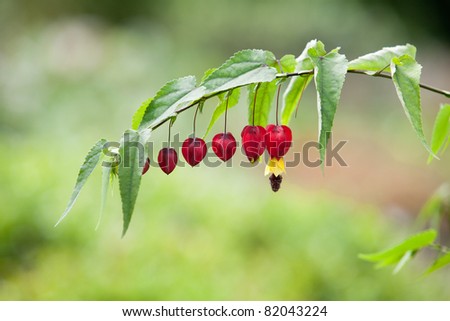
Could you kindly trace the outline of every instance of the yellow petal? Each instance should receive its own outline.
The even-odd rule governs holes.
[[[280,159],[275,158],[271,158],[265,168],[265,176],[266,176],[271,173],[277,176],[281,175],[282,173],[286,173],[285,168],[285,166],[283,158],[278,158]]]

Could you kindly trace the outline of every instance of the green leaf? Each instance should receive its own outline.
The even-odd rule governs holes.
[[[429,274],[445,266],[450,264],[450,252],[448,252],[441,256],[436,260],[434,262],[428,269],[425,273],[425,275]]]
[[[82,188],[86,182],[88,178],[98,164],[103,148],[106,143],[106,139],[101,139],[91,148],[86,157],[79,171],[76,183],[73,191],[66,208],[62,215],[58,221],[55,225],[56,226],[64,219],[72,208]]]
[[[100,212],[96,228],[97,230],[101,222],[105,207],[108,190],[112,182],[113,173],[112,172],[112,166],[102,166],[102,182],[101,199],[101,203]]]
[[[275,57],[271,52],[262,50],[244,50],[236,53],[221,66],[211,73],[201,84],[202,86],[206,87],[208,94],[224,91],[237,87],[259,82],[267,82],[275,79],[277,72],[276,68],[271,67],[276,61]]]
[[[307,44],[301,54],[296,58],[297,62],[296,72],[297,71],[304,71],[311,70],[311,72],[314,68],[314,65],[308,53],[309,49],[314,48],[317,54],[321,56],[327,55],[325,50],[324,45],[321,41],[316,40],[312,40],[307,43]]]
[[[217,71],[217,68],[211,68],[207,70],[206,70],[203,76],[202,77],[200,82],[203,83],[207,77],[208,78],[216,69]]]
[[[449,138],[450,134],[450,104],[442,104],[438,113],[436,117],[433,129],[433,132],[431,140],[431,149],[436,156],[438,152],[445,146],[446,142]],[[427,162],[430,163],[433,158],[431,154]]]
[[[408,262],[412,259],[415,253],[416,252],[411,251],[407,251],[402,257],[396,266],[393,272],[393,274],[397,274],[406,264]]]
[[[417,251],[424,247],[429,245],[433,243],[437,235],[437,231],[430,229],[412,236],[400,244],[384,251],[371,254],[360,254],[359,257],[364,260],[374,262],[379,262],[378,266],[380,267],[388,265],[395,264],[400,261],[405,254],[409,251]]]
[[[398,95],[407,117],[420,140],[423,145],[430,153],[434,155],[427,143],[423,132],[420,97],[420,89],[419,85],[420,81],[421,66],[410,56],[405,55],[398,58],[394,57],[391,63],[391,75]]]
[[[297,62],[294,55],[288,54],[286,55],[284,55],[280,60],[280,62],[282,69],[283,70],[279,72],[287,73],[290,73],[295,71],[297,64]]]
[[[199,99],[204,95],[205,91],[203,87],[196,87],[196,81],[194,76],[189,76],[173,80],[165,84],[158,92],[146,109],[139,127],[139,131],[153,126],[173,116],[176,112],[177,108],[181,108]]]
[[[153,99],[153,97],[152,97],[143,102],[139,108],[134,114],[132,118],[132,129],[134,130],[138,130],[139,126],[141,123],[144,115],[147,109],[151,103]]]
[[[281,121],[283,125],[288,125],[295,111],[298,107],[304,91],[309,84],[313,77],[313,75],[306,74],[301,76],[293,77],[290,81],[283,95],[283,102],[281,112]],[[323,43],[317,41],[317,40],[309,41],[302,53],[296,58],[297,64],[295,71],[299,72],[304,71],[313,70],[314,66],[312,61],[308,54],[308,50],[311,48],[316,48],[316,51],[322,55],[326,54]]]
[[[227,98],[228,100],[228,109],[232,108],[233,107],[238,103],[240,96],[240,87],[222,94],[218,95],[219,101],[219,103],[216,108],[213,114],[204,136],[204,138],[206,137],[219,117],[224,113],[227,105]]]
[[[435,191],[431,197],[429,197],[421,209],[418,215],[416,222],[416,227],[419,228],[428,225],[438,230],[440,224],[442,211],[445,211],[446,205],[450,200],[450,186],[448,183],[444,183]]]
[[[320,158],[322,166],[324,161],[326,149],[332,129],[334,117],[347,71],[347,60],[345,56],[338,53],[338,48],[323,56],[323,44],[318,43],[318,47],[313,47],[308,50],[308,56],[312,59],[314,66],[314,77],[317,94],[317,101],[319,117],[319,132]]]
[[[349,70],[365,70],[370,71],[377,72],[383,69],[390,73],[390,68],[391,60],[395,57],[399,57],[404,55],[408,55],[413,58],[415,58],[416,48],[409,44],[404,45],[400,45],[393,47],[386,47],[376,52],[367,54],[349,62],[348,67]]]
[[[291,79],[283,95],[283,103],[281,111],[281,121],[283,125],[288,125],[295,111],[298,107],[304,91],[314,76],[310,75],[305,75],[303,76],[298,76]]]
[[[119,186],[122,204],[123,220],[123,231],[122,236],[124,236],[128,228],[132,216],[140,185],[142,173],[142,166],[144,163],[144,143],[138,131],[128,130],[125,132],[119,148],[120,162],[118,171],[119,181]]]
[[[271,108],[273,104],[273,100],[277,89],[277,82],[275,79],[274,81],[268,82],[263,83],[253,84],[248,87],[248,103],[249,107],[248,112],[248,123],[256,126],[260,126],[264,127],[268,124],[270,112]],[[254,122],[253,119],[253,110],[255,95],[256,93],[256,101],[254,115]]]

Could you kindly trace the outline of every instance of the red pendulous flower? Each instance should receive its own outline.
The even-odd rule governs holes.
[[[236,141],[232,134],[229,132],[225,132],[227,133],[221,133],[217,134],[213,137],[212,144],[212,148],[214,152],[222,161],[226,161],[230,159],[234,154],[236,150],[236,145],[237,147]]]
[[[271,124],[266,127],[265,144],[266,148],[271,158],[280,158],[284,156],[288,151],[292,143],[292,133],[289,127],[284,125],[281,126],[277,125]]]
[[[182,154],[184,158],[189,165],[194,166],[200,163],[206,155],[207,151],[207,147],[205,141],[200,138],[195,137],[193,138],[188,138],[183,142],[182,147]]]
[[[143,175],[149,170],[150,164],[150,160],[151,159],[147,158],[143,168],[142,175]]]
[[[261,126],[252,126],[248,125],[243,128],[241,133],[242,143],[242,147],[245,154],[251,163],[255,162],[264,152],[265,148],[265,138],[266,130]]]
[[[158,163],[163,172],[164,172],[168,175],[169,174],[175,169],[178,159],[177,153],[176,153],[175,149],[171,148],[165,148],[161,149],[158,155]]]

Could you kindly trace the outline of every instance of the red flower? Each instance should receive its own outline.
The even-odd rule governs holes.
[[[207,147],[205,141],[200,138],[195,137],[193,138],[188,138],[183,142],[182,147],[182,155],[189,165],[194,166],[201,162],[206,155],[207,151]]]
[[[226,161],[230,159],[234,154],[236,150],[236,141],[232,134],[229,132],[225,132],[227,133],[220,133],[214,136],[212,142],[212,148],[214,152],[221,160]]]
[[[292,133],[289,127],[283,125],[281,126],[271,124],[266,127],[265,143],[266,148],[271,158],[280,158],[284,156],[288,151],[292,143]]]
[[[144,175],[149,169],[150,164],[150,160],[151,159],[147,158],[143,168],[142,175]]]
[[[168,175],[169,174],[175,169],[178,159],[177,153],[176,153],[175,149],[171,148],[165,148],[161,149],[158,155],[158,163],[163,172],[164,172]]]
[[[265,138],[266,130],[261,126],[252,126],[248,125],[243,128],[241,133],[242,143],[242,147],[245,154],[251,163],[255,161],[264,153],[265,145]]]

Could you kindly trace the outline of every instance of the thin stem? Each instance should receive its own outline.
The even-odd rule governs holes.
[[[225,110],[225,116],[224,129],[224,133],[228,132],[227,131],[227,118],[228,106],[230,95],[231,97],[232,89],[227,95],[226,105]]]
[[[277,92],[276,109],[276,124],[278,127],[279,123],[279,98],[281,86],[281,83],[280,85],[279,83]]]
[[[201,104],[197,105],[197,107],[194,114],[193,123],[193,133],[194,139],[195,141],[196,134],[195,136],[196,130],[196,119],[197,115],[200,105]]]
[[[170,148],[171,137],[171,133],[172,121],[169,121],[169,125],[168,136],[168,148]]]
[[[440,244],[439,244],[434,243],[430,245],[430,247],[438,251],[447,254],[445,253],[449,253],[449,248]]]
[[[257,95],[260,85],[260,84],[259,82],[256,86],[255,90],[255,94],[253,104],[252,121],[252,126],[254,126],[255,121],[255,117],[256,101]]]
[[[450,98],[450,91],[443,90],[429,85],[420,83],[419,86],[424,89],[446,96],[448,98]],[[378,77],[389,79],[392,79],[392,76],[390,74],[382,73],[375,73],[375,74],[371,76]],[[360,70],[348,70],[348,73],[362,74],[367,75],[364,71]]]
[[[311,75],[315,72],[312,70],[306,70],[304,71],[295,72],[291,73],[278,74],[277,73],[276,78],[288,78],[290,77],[301,76]],[[426,84],[420,83],[419,86],[424,89],[443,95],[448,98],[450,98],[450,91],[445,90],[434,87]],[[366,71],[360,70],[348,70],[347,72],[349,73],[366,75],[367,76],[379,77],[388,79],[392,79],[392,76],[389,74],[383,73],[367,74]]]

